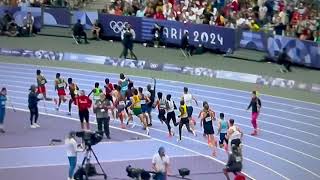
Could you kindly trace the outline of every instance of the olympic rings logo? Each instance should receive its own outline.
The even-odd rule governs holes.
[[[120,21],[116,22],[117,21],[110,21],[110,22],[109,24],[111,29],[116,33],[120,33],[122,30],[126,25],[127,23],[128,25],[128,22],[124,22]]]

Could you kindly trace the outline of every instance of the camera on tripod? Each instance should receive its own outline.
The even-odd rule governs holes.
[[[100,163],[95,153],[92,148],[92,146],[98,144],[103,138],[101,134],[97,132],[85,131],[79,131],[81,132],[76,132],[76,136],[80,138],[82,138],[83,143],[85,144],[85,155],[81,165],[74,175],[75,180],[89,180],[89,177],[96,176],[103,176],[105,180],[107,179],[107,176]],[[92,154],[100,168],[102,173],[98,173],[96,170],[95,166],[91,163],[90,164],[91,156]]]
[[[100,133],[96,132],[86,131],[78,131],[80,132],[76,132],[76,136],[80,138],[82,138],[83,141],[86,147],[90,147],[99,143],[103,138],[103,137]]]

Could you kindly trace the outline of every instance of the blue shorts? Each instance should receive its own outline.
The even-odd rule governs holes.
[[[187,106],[187,110],[188,118],[191,118],[193,113],[193,107],[191,106]]]
[[[147,113],[148,111],[148,106],[145,104],[143,104],[141,105],[142,113]]]

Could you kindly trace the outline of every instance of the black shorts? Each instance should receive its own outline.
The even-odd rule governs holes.
[[[89,122],[89,113],[88,109],[80,111],[79,112],[79,118],[81,123],[85,122],[83,121],[85,120],[88,124]]]
[[[158,118],[163,121],[167,120],[166,119],[165,115],[166,111],[163,109],[159,109],[159,111]]]
[[[189,120],[187,116],[186,118],[181,118],[180,123],[180,124],[184,125],[185,124],[189,124]]]
[[[235,174],[235,175],[240,172],[241,172],[241,168],[240,168],[236,166],[227,166],[226,169],[227,172],[231,172]]]
[[[192,106],[188,106],[187,109],[188,118],[191,118],[193,113],[193,107]]]
[[[239,139],[233,139],[231,142],[231,146],[235,145],[235,146],[239,147],[241,143],[241,140]]]
[[[175,123],[176,119],[176,116],[174,111],[170,112],[168,112],[167,115],[167,121],[173,120]]]

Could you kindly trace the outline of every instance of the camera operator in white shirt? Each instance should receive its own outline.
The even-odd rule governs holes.
[[[84,148],[80,147],[78,147],[78,145],[75,139],[76,135],[76,132],[72,131],[73,132],[70,132],[68,136],[65,140],[65,144],[67,149],[67,154],[69,162],[69,171],[68,180],[74,180],[74,178],[73,178],[77,162],[77,152],[83,152],[84,150]]]
[[[154,155],[152,161],[152,167],[156,174],[155,175],[154,179],[157,180],[166,180],[167,178],[168,173],[170,172],[169,165],[170,161],[169,158],[170,157],[165,154],[165,150],[164,147],[160,147],[157,154]]]

